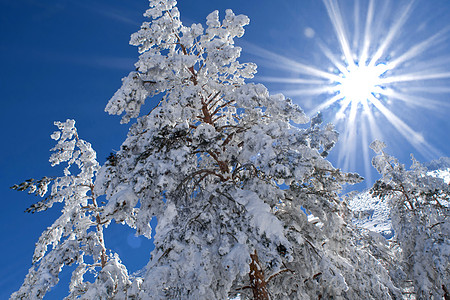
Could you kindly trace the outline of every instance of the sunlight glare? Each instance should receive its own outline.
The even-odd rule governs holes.
[[[375,66],[365,66],[351,65],[344,73],[342,79],[338,81],[337,90],[343,99],[347,99],[353,102],[359,103],[362,101],[369,99],[380,90],[381,77],[387,70],[386,64],[379,64]]]
[[[437,149],[427,142],[425,135],[413,124],[409,124],[411,114],[424,114],[424,109],[438,111],[450,108],[450,102],[442,98],[442,94],[450,93],[450,56],[443,51],[449,43],[450,25],[428,31],[429,35],[425,37],[420,30],[411,26],[411,16],[418,5],[417,1],[389,2],[370,0],[360,1],[322,0],[334,31],[334,37],[330,41],[319,38],[317,32],[311,27],[309,34],[305,33],[306,38],[314,38],[317,46],[326,61],[327,65],[320,61],[318,65],[298,61],[256,46],[246,47],[254,54],[264,59],[267,64],[296,75],[290,78],[262,77],[264,81],[296,85],[293,89],[285,88],[280,91],[290,96],[302,96],[311,117],[318,112],[326,111],[332,122],[340,132],[340,145],[337,163],[345,170],[355,170],[357,157],[362,155],[368,184],[370,181],[370,158],[372,154],[368,149],[369,142],[375,139],[384,140],[397,133],[425,157],[437,157],[443,155]],[[353,15],[345,13],[351,10]],[[421,36],[416,40],[415,35]]]

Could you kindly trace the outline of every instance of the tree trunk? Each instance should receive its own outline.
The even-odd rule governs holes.
[[[267,283],[265,279],[264,272],[260,264],[256,250],[253,255],[252,253],[250,256],[252,260],[250,264],[250,270],[249,274],[250,280],[250,286],[252,290],[253,294],[253,300],[269,300],[269,295],[267,287]]]

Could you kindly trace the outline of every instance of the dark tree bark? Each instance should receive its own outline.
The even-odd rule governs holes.
[[[253,255],[252,253],[250,256],[252,260],[250,264],[250,270],[249,274],[250,280],[250,286],[252,290],[253,294],[253,300],[269,300],[269,295],[267,287],[267,281],[266,283],[264,272],[261,266],[256,250]]]

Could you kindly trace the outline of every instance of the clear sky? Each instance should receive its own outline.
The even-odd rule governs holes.
[[[369,0],[340,0],[338,7],[319,0],[226,0],[180,0],[181,20],[187,24],[202,23],[211,11],[218,9],[223,17],[225,9],[230,8],[237,14],[247,14],[252,21],[238,44],[243,47],[242,61],[252,61],[258,64],[258,75],[254,81],[264,83],[272,93],[282,92],[312,115],[319,108],[324,114],[324,122],[335,122],[341,134],[341,141],[330,155],[330,159],[337,167],[360,172],[372,182],[377,176],[367,166],[372,153],[366,148],[373,138],[382,138],[388,145],[388,151],[409,166],[409,154],[413,153],[421,162],[450,155],[449,125],[450,101],[450,2],[446,0],[391,1],[381,0],[369,9]],[[22,212],[37,198],[8,189],[14,184],[27,179],[61,174],[61,169],[49,167],[48,159],[53,142],[49,136],[54,130],[53,121],[75,118],[80,137],[92,143],[100,162],[104,162],[109,153],[119,148],[127,133],[128,125],[119,125],[120,117],[107,115],[103,109],[109,99],[120,86],[120,79],[128,74],[137,58],[137,48],[128,45],[129,36],[138,29],[143,19],[142,14],[148,6],[147,0],[0,0],[0,88],[1,96],[0,141],[0,191],[2,208],[0,212],[0,230],[2,245],[0,252],[0,299],[5,299],[19,287],[30,265],[35,243],[41,232],[58,217],[60,207],[33,215]],[[107,246],[118,252],[132,271],[139,270],[148,259],[151,243],[134,237],[118,225],[106,236]],[[384,68],[375,76],[373,85],[365,88],[376,98],[367,100],[365,92],[347,95],[343,78],[367,76],[362,72],[349,72],[349,66],[358,64],[366,51],[367,61],[376,56],[373,67]],[[65,295],[67,286],[53,290],[45,299],[60,299]]]

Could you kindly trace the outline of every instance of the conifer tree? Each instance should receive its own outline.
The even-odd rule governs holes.
[[[129,281],[126,268],[121,263],[117,255],[106,250],[103,234],[103,229],[111,222],[103,212],[103,208],[97,201],[97,197],[94,192],[94,178],[100,167],[96,159],[96,154],[89,143],[79,138],[75,125],[75,121],[68,120],[64,122],[54,122],[59,130],[54,132],[50,137],[58,142],[50,159],[52,166],[65,163],[64,176],[51,178],[45,177],[40,180],[28,180],[11,188],[21,191],[26,191],[44,198],[50,188],[49,195],[43,200],[31,206],[27,211],[34,212],[44,211],[52,207],[55,203],[60,202],[64,204],[61,216],[48,228],[43,232],[36,245],[31,267],[20,289],[11,296],[12,299],[42,299],[47,292],[59,282],[59,274],[64,266],[77,265],[77,268],[73,271],[70,286],[70,299],[80,296],[90,299],[90,294],[121,295]],[[87,272],[98,274],[95,284],[86,281],[82,278]]]
[[[378,155],[374,157],[373,162],[374,166],[382,176],[374,185],[371,190],[373,196],[388,201],[390,209],[390,216],[395,234],[392,247],[399,250],[399,263],[404,273],[402,280],[404,284],[411,281],[414,288],[413,293],[420,299],[450,299],[450,204],[450,187],[441,178],[434,176],[412,156],[413,167],[409,170],[395,158],[383,151],[386,146],[382,141],[374,141],[371,146]]]

